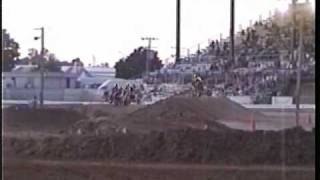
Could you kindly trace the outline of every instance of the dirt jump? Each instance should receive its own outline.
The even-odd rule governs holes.
[[[250,110],[223,97],[219,98],[174,96],[151,105],[136,107],[132,109],[124,108],[115,112],[108,110],[110,106],[87,109],[85,114],[83,108],[74,108],[74,111],[58,109],[34,110],[4,110],[4,117],[5,131],[13,133],[19,130],[26,130],[35,132],[46,131],[59,134],[59,136],[48,135],[42,138],[10,136],[5,136],[4,141],[7,175],[13,175],[12,171],[17,170],[16,159],[20,162],[30,162],[23,167],[33,166],[40,167],[38,160],[49,166],[45,171],[56,171],[53,166],[63,162],[79,162],[68,167],[79,174],[79,169],[84,168],[86,163],[88,174],[90,167],[98,167],[89,171],[95,173],[109,162],[117,162],[134,164],[129,168],[136,169],[139,163],[148,164],[152,167],[162,163],[167,164],[180,164],[174,167],[180,169],[182,165],[203,164],[212,167],[252,167],[261,166],[280,167],[284,165],[288,167],[299,167],[306,168],[312,171],[307,173],[303,171],[301,176],[294,177],[291,179],[307,179],[314,176],[315,142],[315,133],[306,131],[300,128],[294,128],[277,131],[259,131],[251,132],[233,129],[220,123],[220,119],[242,121],[246,121],[253,116],[257,121],[269,119],[260,112]],[[148,179],[134,173],[139,170],[132,170],[132,177]],[[110,179],[127,179],[124,177],[106,175]],[[76,176],[69,179],[80,179],[92,176]],[[167,179],[180,179],[182,176],[171,176]],[[101,165],[92,165],[88,162],[96,162]],[[225,172],[223,176],[216,175],[212,177],[226,177]],[[146,174],[154,170],[147,168]],[[155,174],[165,169],[161,168]],[[247,179],[251,179],[255,176],[247,177]],[[171,170],[172,173],[180,170],[176,170]],[[80,167],[81,162],[86,162]],[[197,179],[190,177],[185,179]],[[122,163],[121,168],[125,168]],[[63,174],[68,174],[59,170]],[[68,166],[60,164],[64,167]],[[115,167],[107,167],[111,169]]]

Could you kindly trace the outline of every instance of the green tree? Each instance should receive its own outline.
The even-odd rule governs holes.
[[[44,65],[44,69],[45,69],[50,72],[60,72],[61,70],[61,65],[60,61],[56,58],[55,54],[51,53],[48,53],[47,58],[45,61]]]
[[[84,66],[83,62],[79,59],[81,58],[76,58],[72,60],[72,65],[74,65],[76,63],[81,66]]]
[[[14,39],[10,38],[10,34],[8,33],[7,33],[6,29],[2,29],[2,58],[3,56],[2,63],[2,71],[7,72],[11,71],[14,68],[15,62],[20,55],[19,51],[18,53],[19,47],[19,45]]]
[[[63,62],[61,62],[56,58],[55,54],[51,53],[50,53],[46,48],[43,63],[45,72],[46,71],[53,72],[59,72],[61,71],[61,67],[63,64]],[[34,48],[30,48],[29,51],[28,56],[17,61],[17,64],[27,64],[38,65],[37,71],[39,68],[40,60],[42,59],[40,54],[39,54],[38,50]]]
[[[142,75],[146,70],[146,66],[147,52],[148,50],[142,47],[140,47],[136,49],[126,58],[124,58],[119,61],[115,64],[116,73],[116,77],[118,78],[122,78],[126,79],[135,78],[141,77]],[[156,51],[152,51],[150,52],[154,54],[151,58],[150,56],[149,70],[152,71],[159,69],[163,66],[162,62],[160,60]]]
[[[103,63],[102,66],[109,68],[109,63],[105,62],[107,63]]]

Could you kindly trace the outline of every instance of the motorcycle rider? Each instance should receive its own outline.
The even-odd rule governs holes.
[[[199,75],[198,77],[197,75],[196,82],[201,83],[202,83],[202,79]]]
[[[130,94],[130,86],[128,83],[123,91],[123,96],[122,97],[125,105],[131,104],[130,103],[130,98],[129,100]]]
[[[121,101],[123,92],[123,88],[121,87],[116,91],[114,99],[115,105],[118,105]]]
[[[195,74],[193,74],[192,79],[192,84],[193,86],[196,81],[197,77],[197,75]]]
[[[192,85],[194,86],[198,83],[202,83],[202,78],[199,76],[195,74],[193,74],[192,81]]]
[[[118,91],[118,84],[117,84],[112,88],[111,92],[110,103],[112,104],[114,101],[116,94]]]
[[[192,85],[195,91],[195,92],[202,91],[203,89],[202,78],[199,76],[195,74],[194,74],[192,78]]]

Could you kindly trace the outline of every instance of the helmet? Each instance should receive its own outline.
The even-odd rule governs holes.
[[[195,79],[197,78],[197,75],[195,74],[194,73],[192,78]]]

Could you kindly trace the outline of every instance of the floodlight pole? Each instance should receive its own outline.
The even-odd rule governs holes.
[[[235,23],[234,24],[235,13],[234,15],[235,9],[235,2],[236,1],[232,0],[230,2],[230,48],[231,50],[230,59],[233,63],[235,61],[234,48],[234,25]]]
[[[296,20],[296,4],[297,0],[292,0],[292,5],[291,9],[292,13],[292,40],[291,45],[292,55],[291,53],[292,62],[296,62],[295,61],[294,58],[295,60],[294,52],[296,48],[296,23],[297,25]]]
[[[40,84],[40,106],[42,109],[44,102],[44,61],[43,63],[44,59],[44,53],[45,55],[44,48],[44,27],[40,27],[42,28],[37,28],[34,30],[41,30],[41,58],[39,62],[40,70],[40,79],[41,77]]]
[[[148,42],[147,50],[146,55],[146,75],[148,75],[150,69],[149,68],[149,60],[150,62],[149,56],[151,49],[152,42],[153,40],[157,40],[157,38],[151,37],[142,37],[141,40],[147,40]]]
[[[181,16],[181,0],[177,0],[176,3],[176,61],[175,59],[176,64],[180,63],[180,32]]]
[[[297,77],[296,90],[295,94],[296,112],[296,126],[299,126],[300,114],[300,103],[301,85],[301,67],[303,55],[303,19],[301,18],[299,26],[299,44],[297,64],[296,72]]]

